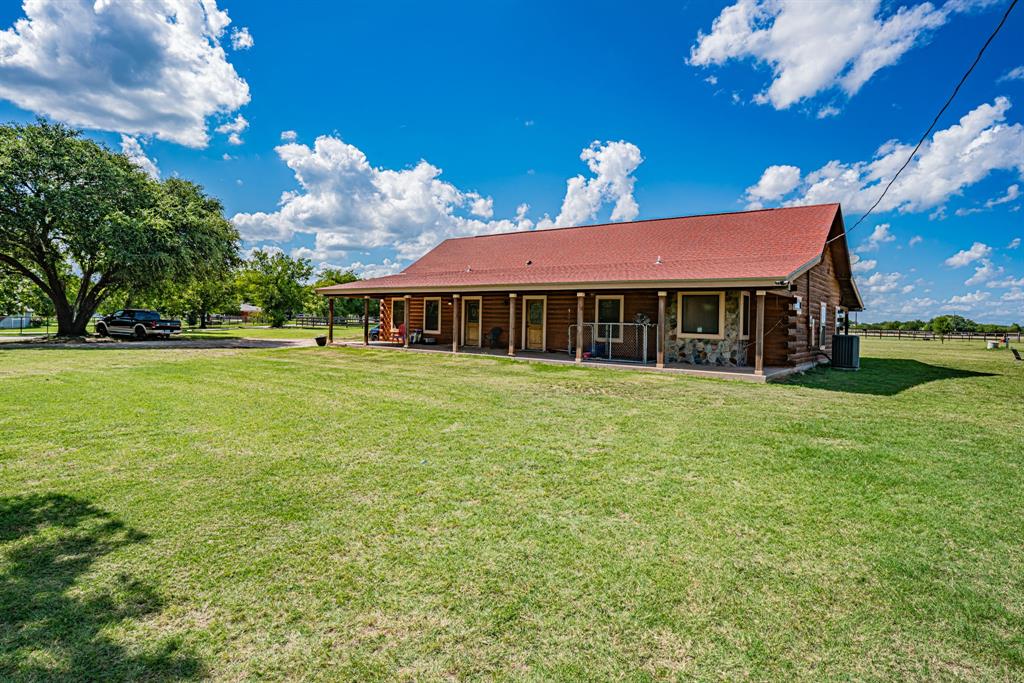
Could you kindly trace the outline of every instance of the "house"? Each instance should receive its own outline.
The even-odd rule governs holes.
[[[239,307],[240,315],[243,322],[250,322],[262,313],[262,309],[261,307],[246,303],[241,303]]]
[[[577,363],[602,360],[691,369],[736,369],[760,377],[769,369],[793,372],[829,359],[832,336],[846,312],[864,309],[853,279],[841,208],[838,203],[466,237],[445,240],[401,273],[317,289],[328,298],[351,297],[380,300],[380,343],[409,347],[411,334],[399,339],[399,330],[420,331],[423,342],[453,352],[499,349],[508,356],[558,354]]]

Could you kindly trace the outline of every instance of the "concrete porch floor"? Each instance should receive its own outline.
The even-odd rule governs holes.
[[[723,367],[715,366],[697,366],[679,362],[669,363],[663,368],[656,368],[653,362],[647,365],[635,363],[595,360],[584,360],[582,367],[601,367],[610,369],[682,374],[694,376],[762,383],[777,381],[792,374],[808,370],[812,365],[792,367],[778,366],[765,367],[763,375],[756,375],[752,366]],[[577,363],[563,351],[546,352],[518,350],[513,358],[509,356],[506,349],[495,349],[476,347],[461,347],[457,355],[478,355],[520,361],[572,366]],[[453,354],[450,345],[437,346],[415,345],[407,348],[399,344],[387,342],[372,342],[367,346],[357,341],[336,341],[333,346],[381,349],[404,352]]]

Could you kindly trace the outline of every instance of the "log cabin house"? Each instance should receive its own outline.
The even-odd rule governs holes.
[[[498,234],[445,240],[399,274],[321,288],[316,291],[330,299],[349,297],[380,300],[379,345],[496,353],[533,358],[550,357],[576,362],[605,361],[694,370],[738,370],[755,377],[800,371],[830,358],[832,336],[846,313],[864,308],[853,278],[841,209],[838,203]],[[363,344],[371,344],[368,324],[364,324]]]

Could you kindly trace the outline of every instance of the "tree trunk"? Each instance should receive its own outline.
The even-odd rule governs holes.
[[[207,328],[207,319],[208,315],[205,310],[200,310],[200,328],[203,329]]]

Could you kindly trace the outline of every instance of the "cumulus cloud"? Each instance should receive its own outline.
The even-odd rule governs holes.
[[[1010,70],[998,79],[999,82],[1014,80],[1024,80],[1024,65],[1020,65]]]
[[[951,297],[947,302],[947,304],[967,309],[971,308],[989,299],[991,295],[989,292],[978,290],[976,291]]]
[[[990,259],[982,259],[980,265],[975,268],[975,273],[965,281],[964,285],[973,286],[983,284],[1000,276],[1004,273],[1004,267],[994,265]]]
[[[248,85],[229,63],[220,41],[231,18],[216,6],[216,0],[155,0],[139,3],[80,0],[24,0],[25,16],[0,33],[0,96],[23,108],[77,126],[134,135],[149,135],[200,149],[208,144],[206,118],[235,111],[250,100]]]
[[[862,253],[872,251],[877,251],[881,244],[892,242],[897,238],[890,233],[890,224],[884,223],[876,226],[865,242],[858,246],[856,251]]]
[[[953,9],[966,9],[962,6],[937,8],[926,2],[882,13],[880,0],[867,0],[860,2],[809,2],[802,0],[739,0],[722,10],[713,22],[709,33],[699,32],[688,61],[695,66],[721,65],[731,60],[749,59],[769,66],[773,75],[772,83],[754,99],[760,103],[770,102],[776,109],[785,109],[822,91],[837,87],[851,97],[880,70],[897,62],[911,48],[926,41],[929,32],[943,25]]]
[[[922,242],[924,238],[919,235],[914,235],[908,242],[908,246],[912,247]]]
[[[240,135],[248,128],[249,124],[245,117],[238,113],[234,120],[226,122],[215,129],[217,133],[225,134],[229,134],[228,142],[233,145],[241,145],[243,142]]]
[[[871,259],[864,259],[856,254],[851,254],[851,265],[854,273],[864,273],[869,272],[875,269],[877,265],[877,260]]]
[[[1012,276],[1010,276],[996,280],[992,280],[987,283],[987,287],[992,288],[1024,287],[1024,277],[1016,278]]]
[[[121,135],[121,152],[133,163],[153,178],[159,180],[160,172],[154,160],[151,160],[145,153],[138,138],[133,136]]]
[[[800,168],[790,165],[774,165],[766,168],[757,184],[747,188],[746,193],[747,207],[751,209],[757,209],[762,207],[762,201],[776,200],[791,192],[799,185],[801,173]]]
[[[1011,250],[1019,247],[1021,243],[1021,238],[1017,237],[1013,238],[1006,248]]]
[[[960,251],[945,260],[945,265],[955,268],[963,267],[975,261],[987,258],[992,254],[992,247],[980,242],[974,242],[970,249]]]
[[[247,27],[236,28],[232,29],[231,38],[231,45],[234,50],[246,50],[252,48],[254,45],[254,41]]]
[[[877,211],[917,212],[939,207],[948,199],[998,170],[1014,171],[1024,177],[1024,127],[1020,123],[1006,124],[1005,119],[1011,104],[1007,98],[998,96],[992,104],[982,104],[962,117],[957,123],[936,132],[922,146],[918,153],[892,186],[879,206]],[[830,161],[820,168],[803,176],[794,196],[784,201],[784,205],[796,205],[841,202],[846,211],[864,212],[877,200],[885,186],[906,160],[915,145],[892,140],[880,146],[872,160],[851,162]]]
[[[621,140],[602,143],[595,141],[581,151],[580,158],[586,163],[593,176],[589,178],[579,175],[567,180],[567,189],[559,215],[553,222],[543,221],[539,227],[580,225],[595,220],[600,209],[607,204],[613,205],[610,217],[612,221],[631,220],[637,216],[639,208],[633,196],[635,180],[633,173],[644,160],[637,145]]]
[[[281,140],[287,142],[294,142],[297,138],[297,132],[293,130],[286,130],[281,132],[280,137]]]
[[[1001,300],[1006,301],[1024,301],[1024,289],[1013,289],[1013,290],[1006,292],[1001,296]]]
[[[1020,196],[1019,185],[1015,184],[1009,186],[1004,194],[999,197],[993,198],[987,201],[985,205],[988,208],[1014,201]]]
[[[858,282],[859,285],[869,293],[877,294],[882,293],[893,292],[901,289],[904,276],[902,273],[896,272],[887,273],[875,272],[867,278]]]

